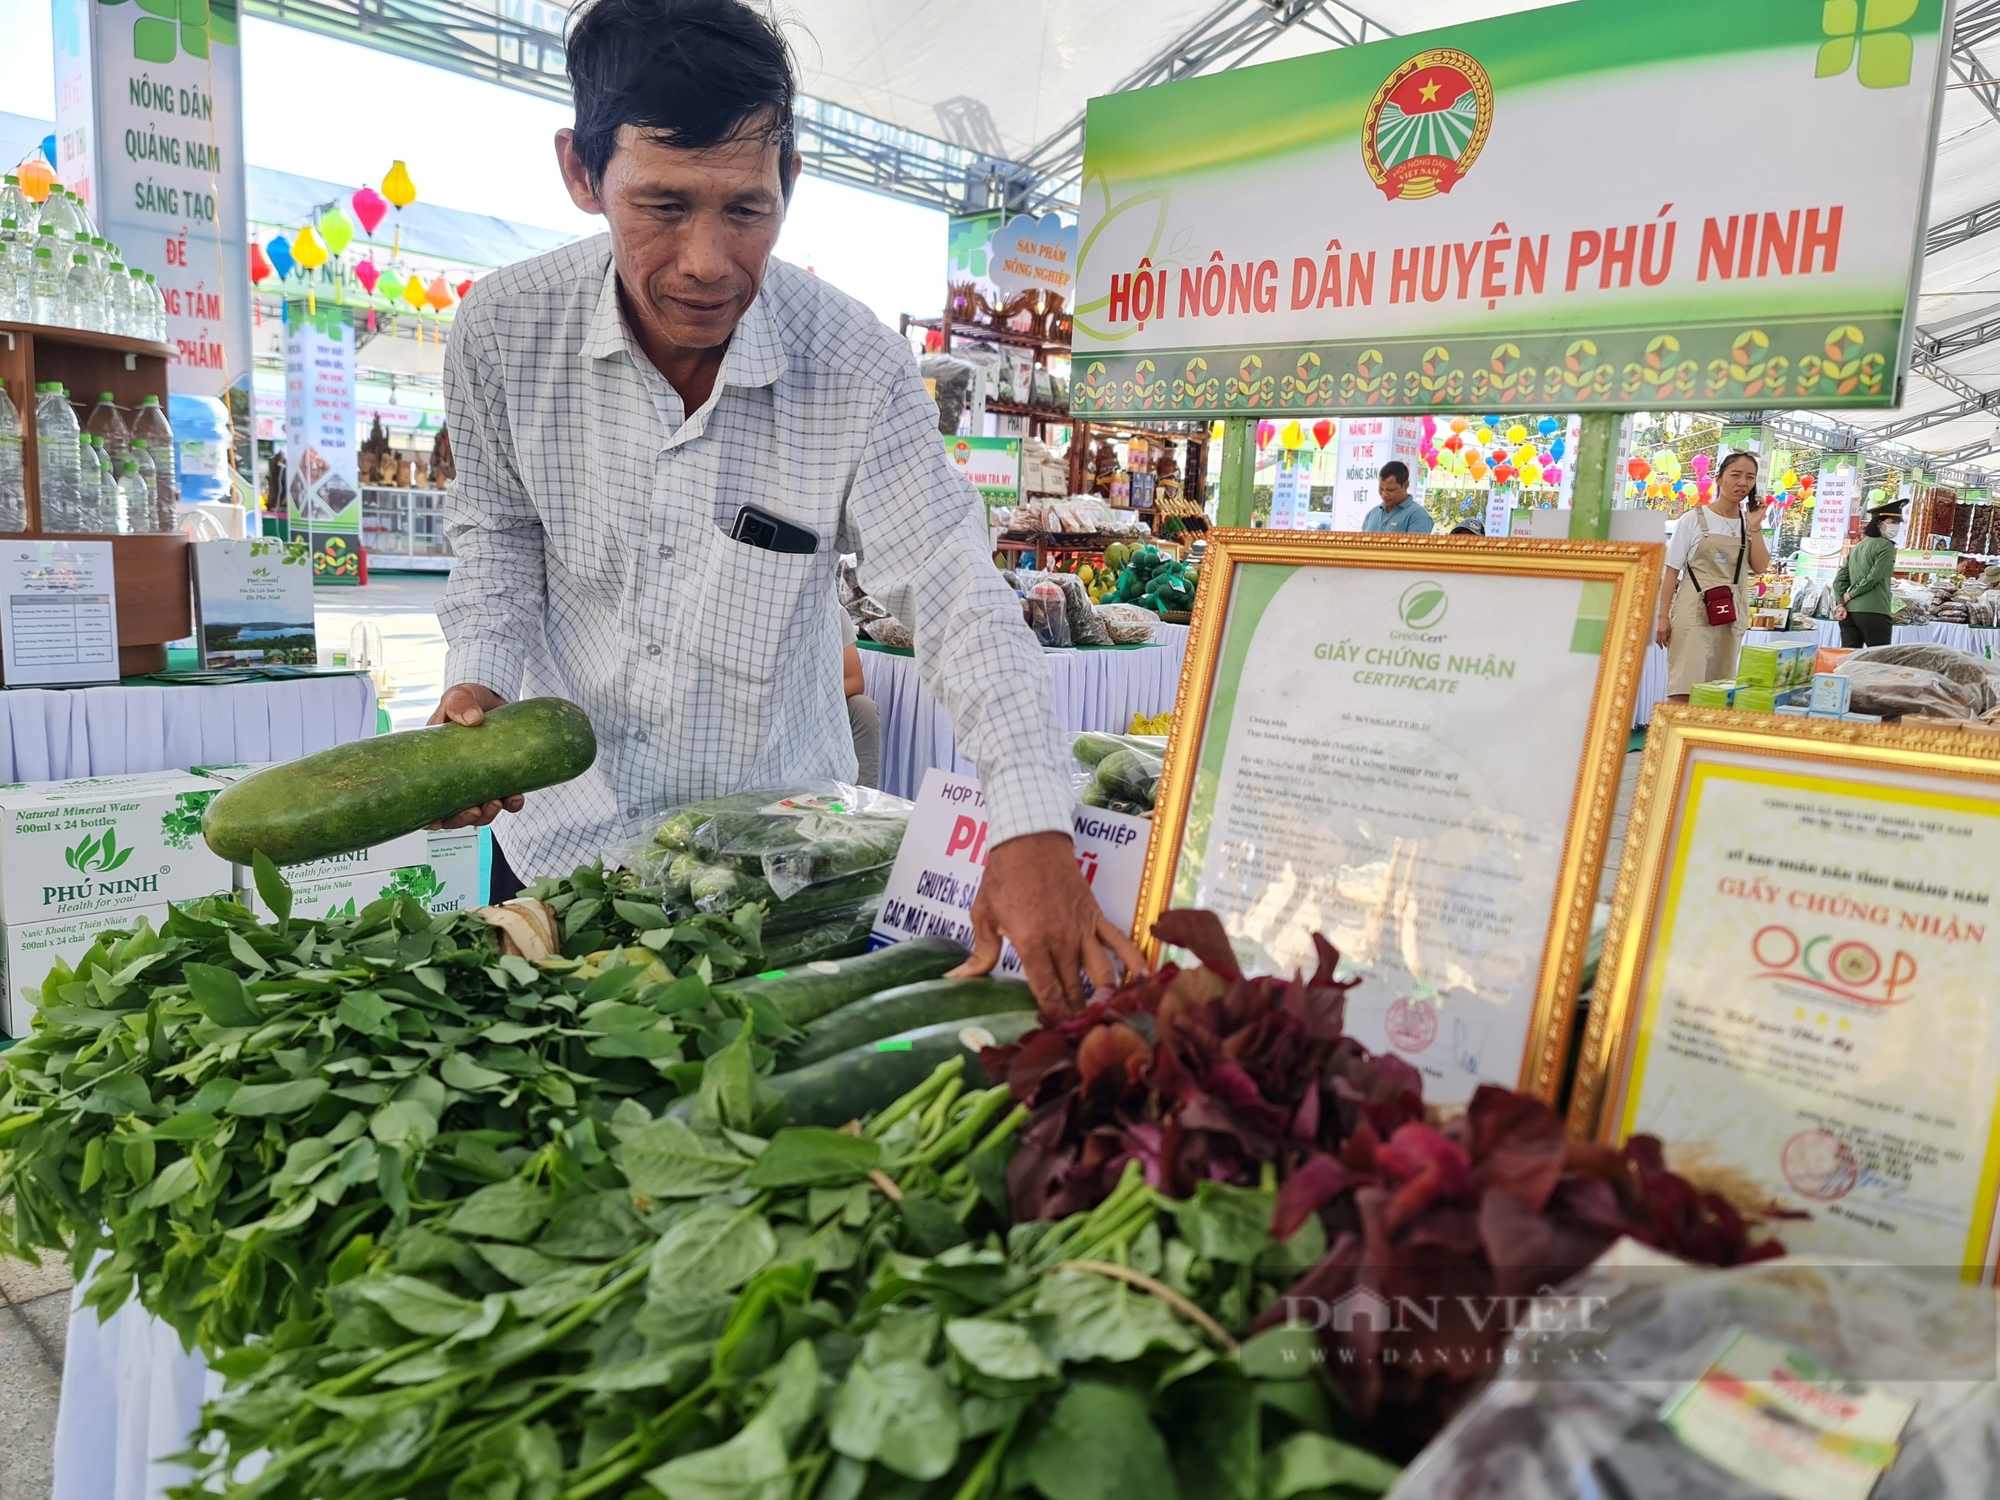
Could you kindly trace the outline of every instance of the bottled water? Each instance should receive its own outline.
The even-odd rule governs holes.
[[[136,413],[132,425],[132,436],[135,447],[143,441],[157,467],[156,485],[158,529],[167,533],[177,529],[179,493],[173,430],[157,396],[146,396]]]
[[[144,483],[137,465],[128,461],[123,465],[116,484],[117,506],[117,531],[126,534],[149,532],[154,529],[153,498]]]
[[[87,433],[78,437],[78,461],[73,530],[89,532],[101,530],[101,516],[104,486],[104,478],[101,460],[94,442]]]
[[[102,440],[92,437],[91,441],[99,459],[101,481],[98,529],[105,532],[119,531],[120,498],[119,481],[122,467],[111,455]]]
[[[164,522],[159,514],[158,491],[158,468],[149,445],[145,439],[133,439],[130,446],[130,460],[140,481],[145,499],[143,510],[135,517],[134,529],[151,532],[165,532],[172,529],[170,516]]]
[[[132,336],[131,315],[131,278],[122,262],[113,259],[107,267],[106,291],[107,331],[123,336]]]
[[[22,532],[26,526],[26,502],[22,428],[19,414],[11,400],[0,394],[0,532]]]
[[[121,466],[130,459],[131,433],[116,404],[114,394],[108,391],[100,394],[84,425],[84,430],[99,440],[115,462]]]
[[[64,189],[64,193],[76,222],[77,230],[89,237],[98,237],[99,230],[85,202],[73,192]]]
[[[75,198],[65,189],[53,186],[40,208],[38,227],[47,227],[64,242],[68,243],[82,226],[74,206]]]
[[[153,275],[146,273],[144,279],[148,294],[147,303],[153,338],[160,342],[167,342],[167,309],[165,299]]]
[[[70,324],[68,304],[69,292],[65,269],[56,263],[52,246],[45,240],[36,246],[30,276],[30,322],[44,326],[61,327]]]
[[[47,381],[37,386],[36,422],[43,529],[49,531],[74,531],[78,529],[76,513],[80,462],[79,428],[61,383]]]
[[[39,208],[20,187],[18,175],[10,172],[0,179],[0,219],[9,218],[14,219],[24,235],[32,236],[38,221]]]
[[[87,251],[77,251],[72,254],[68,277],[69,310],[71,326],[88,331],[104,331],[102,280],[92,267]]]
[[[32,249],[13,234],[15,220],[0,220],[0,321],[28,322],[29,289],[32,277]]]

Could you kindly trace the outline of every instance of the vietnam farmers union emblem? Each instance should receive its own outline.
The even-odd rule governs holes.
[[[1371,177],[1390,200],[1426,198],[1450,191],[1471,168],[1489,137],[1494,111],[1494,93],[1489,75],[1474,57],[1453,48],[1420,53],[1397,68],[1376,92],[1362,124],[1364,162]]]

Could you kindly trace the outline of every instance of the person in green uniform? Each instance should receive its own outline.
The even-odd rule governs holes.
[[[1840,623],[1842,645],[1849,649],[1890,645],[1893,637],[1891,617],[1893,602],[1890,584],[1895,565],[1897,542],[1903,519],[1900,504],[1892,503],[1874,508],[1862,536],[1843,561],[1833,581],[1835,600],[1834,618]]]

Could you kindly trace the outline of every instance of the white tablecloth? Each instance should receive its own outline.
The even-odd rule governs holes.
[[[188,1482],[187,1470],[160,1460],[185,1450],[204,1401],[220,1393],[222,1383],[199,1355],[185,1352],[172,1329],[130,1301],[106,1322],[80,1304],[80,1291],[73,1296],[54,1445],[52,1500],[165,1500],[167,1488]]]
[[[1135,712],[1153,716],[1174,708],[1189,627],[1161,624],[1149,646],[1126,650],[1045,650],[1043,656],[1050,675],[1057,721],[1066,731],[1100,730],[1123,733]],[[913,798],[931,765],[971,774],[976,768],[958,756],[953,728],[946,714],[921,686],[913,657],[866,650],[860,653],[868,696],[878,704],[882,726],[881,790]]]
[[[1894,644],[1933,643],[1946,645],[1994,660],[2000,660],[2000,630],[1974,628],[1960,624],[1935,623],[1894,627]],[[1649,650],[1635,707],[1634,726],[1649,724],[1653,708],[1666,697],[1668,681],[1667,650],[1653,644]],[[1806,632],[1747,631],[1745,644],[1796,643],[1812,637],[1819,645],[1838,648],[1841,644],[1839,623],[1831,620],[1817,620],[1815,633],[1809,638]]]
[[[376,694],[366,673],[298,679],[195,686],[132,685],[61,689],[21,688],[0,692],[0,782],[27,782],[135,773],[204,764],[227,764],[291,759],[376,733]]]

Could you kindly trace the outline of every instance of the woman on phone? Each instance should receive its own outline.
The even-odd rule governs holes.
[[[1771,561],[1761,531],[1762,506],[1756,493],[1757,457],[1741,450],[1725,456],[1717,474],[1713,504],[1694,507],[1678,519],[1668,544],[1655,639],[1668,651],[1670,701],[1686,702],[1695,684],[1733,678],[1749,613],[1746,580],[1764,571]]]
[[[1893,639],[1891,579],[1894,571],[1898,539],[1903,520],[1899,501],[1872,509],[1862,537],[1842,563],[1832,582],[1836,604],[1833,615],[1840,625],[1842,646],[1849,649],[1890,645]]]

